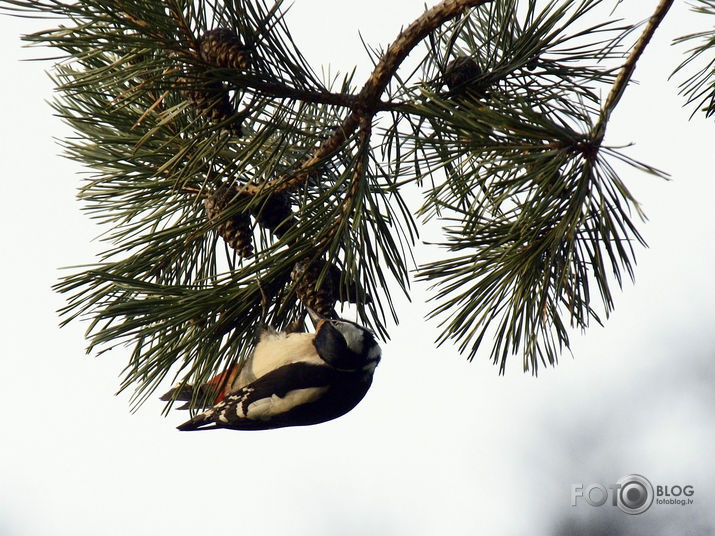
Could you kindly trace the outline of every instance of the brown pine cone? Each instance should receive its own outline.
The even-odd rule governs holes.
[[[238,35],[233,31],[226,28],[220,28],[208,31],[199,39],[200,56],[202,60],[214,66],[222,68],[245,69],[249,66],[250,52],[250,47],[242,43]]]
[[[444,80],[451,92],[460,92],[466,89],[469,82],[482,74],[482,70],[474,59],[468,56],[459,56],[448,63],[445,69]]]
[[[238,213],[227,219],[222,219],[221,213],[227,209],[236,196],[237,191],[233,185],[224,184],[218,187],[209,197],[204,200],[204,206],[208,218],[211,223],[219,222],[216,228],[217,233],[240,255],[245,258],[251,257],[253,253],[251,221],[248,213]]]
[[[240,116],[236,114],[235,110],[231,104],[228,92],[221,81],[215,80],[213,81],[192,81],[190,86],[183,90],[183,95],[196,109],[200,114],[208,119],[213,123],[221,123],[228,120],[233,117],[232,121],[226,125],[226,128],[237,136],[242,136],[242,131],[240,121]]]
[[[340,277],[340,270],[333,265],[329,266],[318,288],[318,279],[326,264],[324,260],[315,260],[310,265],[307,259],[296,263],[291,273],[291,280],[296,283],[295,289],[296,295],[302,303],[322,316],[331,317],[335,316],[334,307],[337,300]]]

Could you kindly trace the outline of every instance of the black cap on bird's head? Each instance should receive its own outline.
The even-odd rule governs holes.
[[[381,355],[381,350],[372,332],[357,324],[346,320],[325,318],[308,308],[312,320],[316,326],[316,335],[313,342],[320,357],[336,368],[343,370],[358,370],[373,367],[379,362]]]

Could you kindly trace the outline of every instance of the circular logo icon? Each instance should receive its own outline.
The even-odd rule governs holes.
[[[632,474],[624,477],[618,481],[617,496],[617,506],[624,512],[631,515],[640,514],[649,509],[653,502],[654,498],[654,489],[649,480],[641,475]]]

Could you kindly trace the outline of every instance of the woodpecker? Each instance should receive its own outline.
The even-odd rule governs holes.
[[[222,383],[226,386],[218,391],[217,404],[177,427],[181,431],[225,428],[243,430],[261,430],[292,426],[312,425],[335,419],[350,411],[361,401],[371,386],[374,371],[381,357],[381,349],[370,331],[350,321],[319,317],[311,311],[316,327],[315,333],[287,333],[265,332],[261,337],[252,356],[237,374],[235,368],[212,380],[214,390]],[[176,390],[172,390],[162,399],[170,399]],[[183,398],[183,391],[175,398]]]

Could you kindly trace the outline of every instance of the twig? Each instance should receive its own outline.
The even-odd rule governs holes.
[[[233,79],[236,88],[257,90],[268,97],[293,99],[308,103],[324,104],[354,109],[359,102],[359,95],[348,93],[338,93],[325,91],[309,90],[296,88],[280,82],[257,81],[249,78],[244,79]],[[403,102],[381,101],[374,106],[376,111],[406,110],[411,104]]]
[[[347,107],[351,108],[355,106],[358,96],[350,93],[335,93],[323,91],[315,91],[295,88],[285,84],[277,82],[271,82],[248,80],[237,80],[237,86],[244,89],[255,89],[268,96],[278,98],[285,98],[298,100],[312,103],[333,105]]]
[[[661,0],[655,11],[648,21],[644,30],[623,66],[616,79],[601,111],[599,121],[595,127],[594,130],[598,144],[602,141],[605,134],[606,124],[612,112],[618,103],[635,69],[637,62],[660,24],[673,3],[673,0]]]

